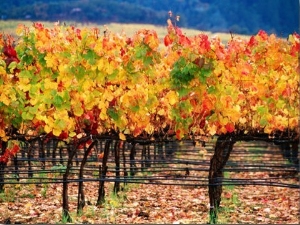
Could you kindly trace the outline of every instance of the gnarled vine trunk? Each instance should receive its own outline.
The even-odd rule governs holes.
[[[220,205],[221,199],[222,189],[223,169],[227,162],[233,147],[235,141],[234,140],[233,136],[229,134],[225,134],[227,135],[222,135],[218,137],[215,147],[214,155],[211,159],[210,164],[209,175],[208,180],[209,178],[209,188],[210,210],[210,223],[216,223],[217,219],[217,211]]]

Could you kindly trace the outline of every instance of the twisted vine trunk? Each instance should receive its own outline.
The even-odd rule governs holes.
[[[123,143],[122,152],[123,163],[124,171],[124,175],[123,173],[124,179],[124,186],[127,185],[128,171],[127,173],[126,164],[125,147],[125,143]]]
[[[217,220],[217,212],[220,205],[221,200],[222,188],[223,173],[223,169],[227,162],[233,147],[235,140],[234,142],[233,136],[229,134],[225,134],[218,137],[215,148],[214,154],[210,161],[209,178],[208,176],[209,182],[209,189],[210,211],[210,223],[216,224]]]
[[[87,161],[87,159],[91,152],[97,141],[93,141],[86,150],[84,154],[84,156],[81,162],[79,174],[78,179],[79,179],[78,190],[78,197],[77,210],[77,214],[78,214],[82,211],[84,206],[85,206],[85,197],[83,187],[83,174],[85,165]]]
[[[72,222],[71,215],[70,217],[69,210],[68,191],[68,178],[72,166],[73,158],[77,150],[77,146],[72,148],[69,145],[67,149],[68,151],[68,160],[66,170],[64,174],[63,175],[63,184],[62,199],[63,203],[62,206],[63,214],[62,212],[62,217],[66,219],[67,222]]]
[[[116,180],[114,184],[114,193],[118,193],[120,190],[120,148],[124,146],[125,145],[123,141],[116,141],[114,149],[115,151],[115,167],[116,165],[115,170],[116,170],[115,172]]]
[[[107,170],[107,163],[109,152],[110,146],[112,141],[110,140],[106,140],[105,145],[104,153],[102,161],[102,167],[99,168],[99,172],[100,178],[98,193],[97,205],[101,205],[105,200],[105,193],[104,186]]]
[[[72,145],[68,145],[67,149],[68,153],[68,158],[66,170],[64,174],[63,175],[63,182],[62,201],[63,201],[62,206],[62,216],[66,221],[67,222],[72,222],[72,219],[69,212],[68,185],[69,181],[68,180],[73,163],[74,156],[77,154],[78,146],[79,148],[80,144],[84,143],[91,137],[87,136],[79,140],[71,146]]]

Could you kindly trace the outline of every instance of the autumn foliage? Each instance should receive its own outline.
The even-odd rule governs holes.
[[[53,135],[65,140],[77,138],[88,135],[99,135],[115,133],[122,139],[140,137],[155,138],[155,134],[175,135],[178,139],[236,132],[248,132],[259,131],[270,134],[279,131],[296,131],[298,126],[299,108],[299,91],[298,56],[300,49],[300,38],[298,34],[291,34],[287,41],[261,31],[247,40],[235,37],[225,44],[218,38],[210,38],[203,33],[189,38],[169,20],[167,36],[161,41],[154,30],[140,29],[133,37],[127,37],[125,33],[118,34],[112,33],[106,28],[103,33],[98,28],[84,29],[57,24],[52,28],[48,28],[37,22],[31,27],[19,26],[16,32],[19,37],[14,44],[12,39],[4,35],[0,36],[0,87],[0,138],[5,141],[9,140],[16,132],[25,136],[35,136],[41,134]],[[12,147],[11,152],[15,152],[16,148]]]

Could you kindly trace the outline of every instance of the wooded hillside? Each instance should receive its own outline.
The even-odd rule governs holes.
[[[251,0],[190,0],[186,1],[182,0],[153,0],[149,1],[135,0],[74,0],[70,1],[66,0],[14,0],[10,1],[1,1],[0,6],[0,17],[3,19],[25,19],[29,20],[68,21],[73,20],[83,22],[87,22],[106,23],[110,22],[125,23],[147,23],[159,25],[165,25],[169,9],[180,16],[179,26],[215,32],[230,32],[242,34],[256,34],[261,28],[269,33],[275,33],[279,36],[286,36],[291,33],[295,32],[299,32],[299,4],[298,0],[290,0],[286,1],[278,0],[259,0],[255,1]]]

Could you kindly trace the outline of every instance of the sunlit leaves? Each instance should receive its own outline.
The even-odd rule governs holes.
[[[163,46],[155,31],[141,29],[132,37],[127,37],[125,33],[115,34],[106,29],[104,35],[100,35],[99,28],[81,30],[74,27],[56,25],[52,28],[47,28],[36,22],[31,29],[20,25],[17,32],[20,38],[16,46],[16,52],[10,47],[10,52],[19,57],[9,61],[4,53],[0,54],[0,98],[1,113],[0,136],[5,139],[5,128],[12,122],[15,127],[20,128],[22,123],[29,130],[34,130],[34,124],[43,124],[36,132],[52,133],[56,136],[69,135],[73,137],[84,132],[96,134],[115,131],[122,140],[131,136],[147,135],[151,137],[155,132],[161,132],[166,128],[179,139],[187,137],[191,134],[212,135],[243,130],[247,132],[257,128],[269,133],[279,130],[296,129],[299,104],[299,83],[297,54],[299,49],[299,35],[295,34],[289,36],[289,41],[283,40],[273,35],[269,35],[262,31],[248,40],[233,37],[226,45],[218,38],[209,38],[205,33],[192,37],[186,37],[181,30],[169,21],[168,32],[163,41],[167,47]]]

